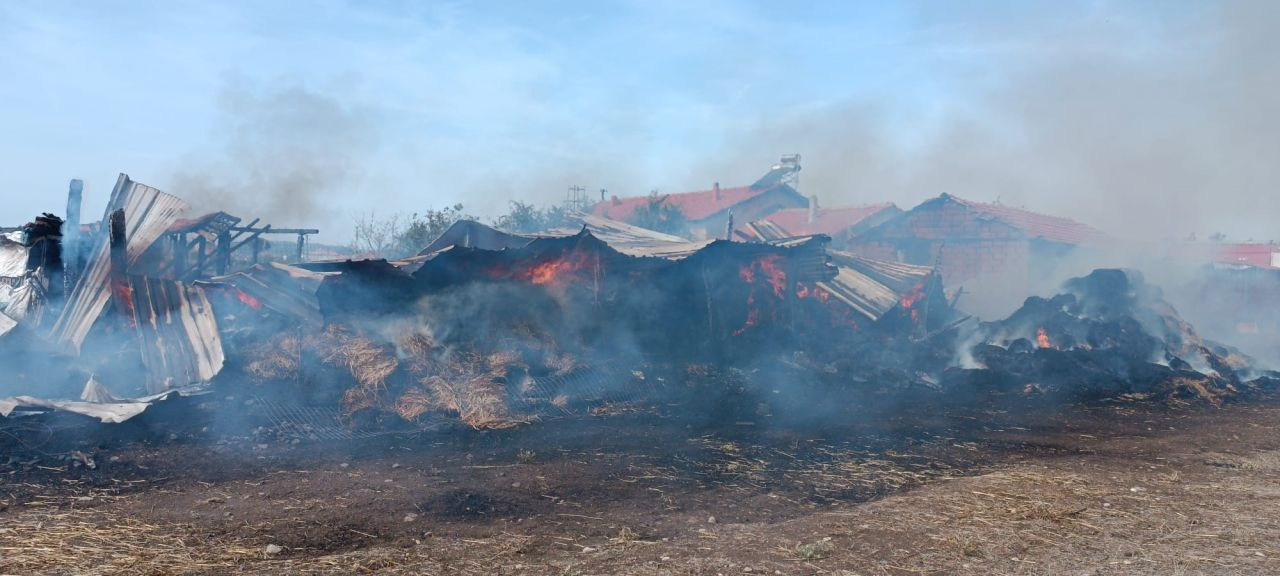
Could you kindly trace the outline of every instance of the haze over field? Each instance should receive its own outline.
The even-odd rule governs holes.
[[[62,212],[67,179],[86,179],[88,215],[98,215],[118,171],[210,208],[226,209],[277,224],[323,227],[325,242],[346,241],[354,214],[408,212],[463,202],[470,212],[492,217],[514,199],[544,203],[559,201],[570,183],[625,195],[748,183],[785,152],[804,155],[801,192],[821,195],[825,204],[892,200],[905,207],[942,192],[1070,216],[1115,233],[1159,238],[1223,232],[1233,239],[1271,240],[1280,197],[1271,190],[1280,170],[1280,70],[1274,33],[1280,6],[1273,2],[1065,3],[818,3],[797,8],[766,2],[451,3],[447,4],[320,2],[310,4],[151,2],[129,4],[19,1],[0,5],[0,110],[3,205],[0,225],[18,225],[42,211]]]

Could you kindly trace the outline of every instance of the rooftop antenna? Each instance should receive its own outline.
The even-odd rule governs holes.
[[[568,187],[567,195],[564,204],[566,209],[578,212],[584,212],[590,207],[590,201],[587,196],[587,191],[585,187],[578,185],[572,185]]]

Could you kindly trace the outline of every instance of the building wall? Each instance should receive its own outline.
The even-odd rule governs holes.
[[[1030,242],[1021,231],[960,204],[944,199],[938,199],[921,205],[850,241],[850,251],[872,258],[895,260],[918,265],[937,266],[946,285],[953,288],[983,276],[1014,276],[1014,280],[1025,280],[1030,254]]]

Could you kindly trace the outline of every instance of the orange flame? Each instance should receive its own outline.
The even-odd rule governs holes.
[[[739,336],[746,332],[749,328],[755,327],[759,322],[760,314],[758,309],[753,307],[748,310],[747,318],[743,326],[733,332],[733,336]]]
[[[900,300],[900,304],[903,308],[910,309],[920,300],[924,297],[924,283],[922,282],[916,284],[911,290],[903,295]]]
[[[528,281],[536,285],[559,284],[564,284],[575,280],[577,272],[590,268],[593,264],[587,254],[577,253],[569,253],[555,259],[545,261],[517,271],[510,275],[512,279]],[[491,271],[491,275],[500,275],[500,271]]]
[[[238,289],[236,291],[237,299],[244,304],[255,310],[258,310],[262,308],[262,304],[259,300],[248,294]]]
[[[767,281],[772,287],[776,295],[781,297],[784,294],[786,286],[786,276],[784,271],[778,266],[778,262],[782,257],[777,254],[772,254],[759,259],[758,263],[761,269],[767,276]]]
[[[786,290],[786,273],[779,265],[782,256],[778,254],[768,254],[754,260],[748,264],[739,268],[739,276],[744,283],[754,284],[757,278],[757,274],[761,274],[777,296],[782,297]]]
[[[818,286],[811,287],[807,284],[803,283],[798,283],[796,293],[796,297],[800,299],[808,299],[813,298],[825,303],[830,299],[831,295],[828,291]]]
[[[1036,338],[1037,348],[1049,348],[1053,346],[1044,328],[1040,326],[1037,330]]]
[[[536,265],[527,271],[525,275],[532,283],[540,285],[552,283],[566,274],[578,269],[574,262],[567,260],[553,260]]]

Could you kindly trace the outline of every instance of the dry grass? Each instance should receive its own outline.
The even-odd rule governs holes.
[[[227,538],[211,538],[200,536],[193,525],[154,525],[101,509],[80,510],[73,507],[58,507],[3,514],[0,529],[0,574],[172,574],[224,572],[249,561],[262,560],[265,555],[262,547]]]
[[[337,552],[298,548],[267,556],[264,540],[241,539],[188,523],[183,511],[170,524],[150,524],[120,511],[154,506],[155,493],[100,498],[88,504],[74,497],[0,512],[0,574],[159,574],[194,573],[403,574],[741,574],[750,566],[754,573],[894,575],[917,574],[1273,574],[1280,570],[1280,493],[1274,485],[1280,462],[1274,434],[1277,411],[1231,428],[1187,429],[1148,438],[1126,435],[1090,440],[1068,456],[1018,458],[977,471],[939,461],[985,447],[942,437],[904,452],[860,450],[826,441],[795,452],[716,437],[697,437],[676,451],[694,454],[691,463],[639,465],[637,455],[599,452],[516,456],[522,470],[541,476],[569,498],[536,524],[478,524],[459,537],[432,525],[438,535],[415,542],[369,541],[366,548]],[[576,502],[566,487],[576,470],[611,459],[633,475],[608,475],[631,489],[623,500]],[[732,518],[722,506],[727,502],[754,509],[776,506],[787,511],[785,517]],[[261,538],[307,514],[308,506],[297,506],[299,517],[274,517],[269,524],[251,523],[250,538]],[[517,473],[506,467],[496,485],[468,475],[482,490],[503,490]],[[881,495],[869,503],[839,497],[852,489]],[[290,499],[306,493],[308,484],[281,481]],[[811,497],[830,494],[834,499],[816,504]],[[269,490],[255,481],[245,491]],[[708,505],[720,519],[710,522]]]

